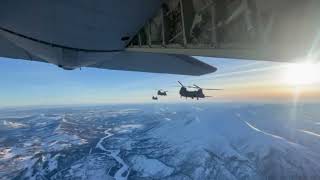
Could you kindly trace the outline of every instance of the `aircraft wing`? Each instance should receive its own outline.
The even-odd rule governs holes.
[[[160,73],[190,75],[201,75],[214,72],[218,69],[200,61],[192,57],[184,55],[172,55],[153,53],[119,51],[111,52],[100,52],[84,51],[65,49],[62,47],[55,47],[23,37],[7,32],[0,30],[0,55],[8,58],[28,60],[44,62],[50,62],[66,69],[71,69],[83,67],[91,67],[105,69],[119,70],[134,71]]]
[[[109,56],[104,54],[92,55],[88,54],[88,58],[95,59],[100,59],[99,63],[87,66],[97,68],[118,70],[135,71],[145,72],[162,73],[172,74],[191,75],[201,75],[210,73],[215,72],[217,68],[204,63],[192,57],[184,55],[172,55],[153,53],[131,52],[118,52],[108,58],[105,58]]]

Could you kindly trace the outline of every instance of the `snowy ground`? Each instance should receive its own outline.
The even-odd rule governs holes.
[[[189,104],[175,105],[155,104],[157,105],[104,106],[96,107],[66,108],[23,110],[0,110],[0,179],[63,179],[202,179],[320,179],[320,113],[317,104],[311,104],[294,106],[286,105],[212,104],[193,105]]]

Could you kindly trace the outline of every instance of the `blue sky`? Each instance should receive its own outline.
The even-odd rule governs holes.
[[[177,81],[179,80],[186,84],[196,84],[203,87],[212,88],[225,88],[224,92],[206,92],[210,95],[217,96],[217,101],[231,101],[235,99],[246,99],[246,95],[252,94],[252,88],[246,90],[245,88],[253,84],[255,88],[265,86],[268,88],[278,87],[281,82],[278,77],[282,71],[276,70],[284,64],[276,63],[213,58],[197,57],[199,59],[219,68],[217,73],[196,77],[176,75],[146,73],[108,70],[89,68],[84,68],[80,70],[67,71],[50,64],[10,59],[4,58],[0,58],[0,81],[1,85],[0,94],[0,107],[34,105],[55,105],[78,104],[95,104],[122,103],[151,102],[150,97],[155,94],[156,90],[161,88],[169,90],[169,96],[161,99],[164,102],[172,102],[181,101],[178,92]],[[210,98],[208,101],[214,100]]]

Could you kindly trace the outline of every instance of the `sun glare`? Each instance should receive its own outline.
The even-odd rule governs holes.
[[[298,86],[309,85],[320,81],[320,64],[306,63],[302,64],[291,64],[286,67],[285,74],[285,81],[286,83],[294,86]]]

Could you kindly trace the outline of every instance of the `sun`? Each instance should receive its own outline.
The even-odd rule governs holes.
[[[291,64],[287,66],[285,72],[284,79],[287,84],[295,86],[299,86],[310,85],[316,83],[320,81],[320,64],[306,63],[302,63],[304,64],[297,63],[299,64]]]

